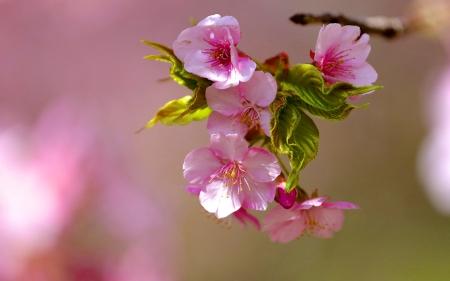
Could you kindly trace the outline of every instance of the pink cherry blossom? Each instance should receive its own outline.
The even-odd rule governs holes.
[[[175,54],[184,64],[186,71],[190,72],[213,81],[216,88],[223,89],[237,85],[250,79],[257,65],[248,57],[239,54],[236,47],[241,37],[241,33],[238,21],[234,17],[228,16],[221,17],[217,14],[208,17],[201,21],[196,26],[183,30],[173,44],[173,49]]]
[[[209,133],[212,134],[222,131],[226,134],[231,133],[236,133],[241,136],[244,136],[250,128],[260,125],[266,135],[270,136],[270,119],[273,117],[267,107],[272,103],[275,98],[277,91],[277,84],[274,78],[269,73],[265,73],[257,70],[249,81],[241,83],[236,87],[220,90],[210,86],[206,90],[206,97],[208,105],[215,111],[209,116],[207,127]]]
[[[307,200],[301,203],[297,203],[290,209],[285,209],[280,205],[275,206],[263,220],[265,224],[262,230],[270,233],[271,240],[285,243],[297,238],[306,233],[309,233],[322,238],[329,238],[333,236],[333,233],[339,231],[342,227],[344,219],[344,214],[342,209],[359,209],[359,206],[348,202],[323,202],[329,197],[319,197]]]
[[[360,35],[360,28],[357,26],[342,26],[339,24],[329,24],[321,28],[316,45],[315,53],[311,53],[314,63],[322,73],[325,80],[330,83],[334,83],[340,81],[346,82],[358,86],[372,85],[376,80],[378,75],[374,69],[366,60],[370,52],[371,48],[369,44],[369,34],[364,34],[357,40]]]
[[[203,185],[199,196],[201,205],[209,212],[216,214],[217,218],[223,218],[243,207],[248,209],[263,210],[267,209],[267,202],[273,201],[275,194],[275,178],[280,174],[281,170],[276,158],[273,154],[264,149],[255,147],[248,148],[248,143],[236,134],[225,135],[221,132],[211,135],[211,146],[197,149],[189,153],[186,157],[183,166],[185,179],[194,184]]]
[[[241,207],[241,208],[236,211],[230,215],[220,220],[220,221],[224,221],[226,225],[227,225],[229,229],[231,226],[231,218],[233,217],[237,219],[239,223],[243,226],[244,229],[246,229],[246,225],[248,221],[251,225],[252,225],[258,230],[260,230],[260,224],[258,219],[254,216],[249,213],[248,213],[246,209]],[[200,195],[202,188],[201,186],[192,186],[188,185],[182,187],[186,189],[186,191],[193,195]]]

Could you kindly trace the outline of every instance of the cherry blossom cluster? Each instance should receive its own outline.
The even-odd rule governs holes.
[[[346,202],[324,202],[329,197],[319,197],[317,190],[309,194],[298,185],[298,174],[318,153],[319,132],[309,115],[332,121],[344,120],[353,109],[364,108],[349,104],[347,100],[356,99],[381,87],[372,85],[377,78],[377,73],[366,60],[370,52],[369,35],[360,33],[359,27],[330,24],[321,28],[315,50],[310,52],[313,63],[290,66],[288,56],[283,52],[261,63],[236,48],[242,36],[239,24],[234,17],[215,14],[181,32],[171,48],[152,42],[143,40],[144,43],[162,52],[162,55],[151,55],[143,58],[171,63],[170,75],[175,81],[191,90],[192,94],[177,100],[170,101],[160,109],[146,127],[152,127],[158,122],[168,125],[183,125],[208,118],[207,130],[210,135],[210,146],[195,149],[186,156],[183,166],[184,178],[191,184],[184,187],[188,192],[198,197],[203,208],[220,220],[231,222],[232,216],[244,225],[248,222],[260,230],[260,223],[248,210],[266,211],[269,203],[275,200],[278,204],[263,219],[264,225],[261,230],[269,232],[272,241],[287,242],[308,233],[320,237],[332,237],[333,233],[341,229],[344,219],[343,209],[359,209],[357,205]],[[280,154],[286,154],[289,160],[290,169],[281,161]]]

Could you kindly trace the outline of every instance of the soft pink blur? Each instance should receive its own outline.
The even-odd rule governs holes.
[[[0,242],[0,280],[109,280],[113,281],[146,280],[174,280],[174,249],[163,238],[170,229],[170,215],[165,215],[164,209],[156,198],[152,200],[136,183],[128,170],[131,163],[123,156],[122,145],[98,135],[95,115],[86,114],[77,100],[70,96],[64,96],[51,103],[31,130],[18,122],[0,127]]]

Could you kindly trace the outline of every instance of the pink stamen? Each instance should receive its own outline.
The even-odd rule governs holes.
[[[209,40],[203,39],[213,47],[214,48],[203,50],[202,49],[202,53],[205,53],[210,55],[210,59],[205,63],[210,63],[210,67],[221,66],[227,66],[229,65],[231,60],[231,56],[230,52],[231,46],[229,42],[224,40],[220,40],[219,42],[215,42],[211,40]]]
[[[351,70],[352,64],[346,63],[356,58],[347,58],[351,49],[343,50],[337,53],[333,53],[338,46],[336,46],[326,53],[325,57],[321,60],[319,69],[323,73],[328,76],[334,77],[337,75],[355,79],[355,77]]]

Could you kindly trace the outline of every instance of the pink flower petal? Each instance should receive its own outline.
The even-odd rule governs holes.
[[[197,24],[197,26],[225,26],[229,28],[230,32],[231,35],[235,44],[236,44],[240,41],[241,33],[239,25],[237,19],[231,16],[226,16],[222,17],[218,14],[216,14],[208,17],[204,19]]]
[[[186,56],[184,61],[185,63],[185,67],[186,71],[193,73],[197,75],[208,79],[212,81],[222,81],[227,82],[229,75],[228,68],[224,66],[220,66],[210,67],[210,63],[206,63],[210,58],[209,54],[204,53],[200,50],[188,52]]]
[[[210,45],[203,39],[206,35],[206,30],[201,27],[194,27],[183,30],[173,44],[173,49],[175,54],[181,61],[185,61],[186,55],[191,52],[195,53],[201,50],[210,48]]]
[[[315,56],[314,61],[320,61],[326,54],[330,48],[337,46],[340,42],[341,33],[342,33],[340,24],[329,24],[322,26],[319,32],[315,50]]]
[[[256,64],[254,61],[247,57],[239,57],[238,61],[238,65],[237,67],[239,71],[240,81],[242,82],[246,82],[250,80],[256,68]]]
[[[213,153],[209,148],[203,147],[205,148],[199,148],[194,150],[187,155],[184,161],[183,167],[184,171],[184,178],[191,183],[196,184],[201,184],[209,180],[211,175],[219,169],[222,165],[217,157]]]
[[[247,221],[251,224],[258,230],[260,230],[260,224],[258,219],[249,213],[243,208],[241,208],[232,214],[243,226],[245,230],[246,228],[246,223]]]
[[[224,188],[222,181],[218,181],[216,180],[206,185],[205,191],[201,191],[199,198],[202,205],[208,212],[215,213],[217,218],[222,218],[226,217],[236,211],[241,207],[242,203],[242,199],[240,195],[233,191],[230,193],[228,188]]]
[[[266,210],[269,202],[273,201],[275,194],[275,190],[276,186],[274,182],[263,182],[253,181],[247,177],[246,179],[249,185],[249,191],[244,193],[245,197],[243,201],[242,206],[248,209],[257,210]]]
[[[347,209],[359,209],[361,208],[357,205],[349,202],[323,202],[322,205],[322,207],[327,208]]]
[[[333,236],[334,232],[339,231],[342,227],[345,216],[343,211],[339,209],[314,208],[313,208],[309,210],[308,209],[308,213],[311,221],[316,222],[310,225],[314,226],[311,231],[315,236],[323,238],[329,238]]]
[[[224,159],[230,160],[232,161],[237,160],[239,161],[243,159],[247,151],[248,147],[248,143],[237,134],[230,134],[226,135],[222,132],[218,132],[220,133],[211,135],[211,140],[210,149],[213,150],[217,157]]]
[[[316,198],[311,198],[313,199],[306,200],[296,206],[294,206],[294,209],[301,210],[305,210],[310,209],[313,207],[318,207],[322,205],[322,203],[329,197],[318,197]]]
[[[241,103],[242,98],[239,93],[238,87],[234,87],[226,89],[221,90],[211,86],[206,89],[206,94],[205,94],[208,106],[212,109],[226,116],[230,116],[243,107]]]
[[[213,111],[210,115],[208,119],[207,128],[209,135],[216,134],[220,131],[225,135],[230,134],[238,134],[242,139],[248,131],[248,126],[238,121],[235,117],[231,117],[225,116],[217,112]]]
[[[241,96],[252,104],[257,105],[261,107],[267,107],[272,103],[275,98],[277,91],[277,84],[275,80],[271,74],[260,71],[253,72],[252,78],[248,81],[239,85]]]
[[[271,128],[270,126],[270,122],[273,116],[271,112],[267,109],[263,109],[259,112],[260,114],[260,125],[262,129],[267,136],[270,136],[270,132]]]
[[[260,182],[270,182],[274,180],[281,173],[281,169],[278,163],[277,159],[273,154],[268,151],[264,149],[255,147],[248,148],[248,153],[244,161],[243,160],[243,164],[247,169],[247,174],[253,179]]]
[[[349,80],[348,82],[353,84],[356,86],[364,86],[371,85],[377,80],[378,76],[377,72],[375,70],[369,63],[365,62],[364,63],[354,69],[353,72],[357,78],[357,79],[351,82]]]
[[[184,185],[186,186],[182,186],[186,191],[192,195],[199,195],[202,189],[202,187],[200,186]]]

